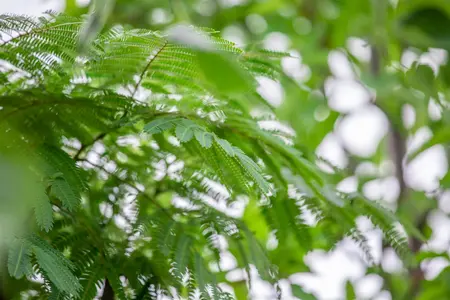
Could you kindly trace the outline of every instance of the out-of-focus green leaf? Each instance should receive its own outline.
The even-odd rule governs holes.
[[[249,77],[242,71],[242,67],[233,59],[224,54],[212,52],[203,51],[198,53],[197,56],[199,64],[205,78],[221,93],[241,93],[246,92],[252,87],[251,82]]]
[[[113,10],[114,6],[115,0],[93,0],[93,3],[91,5],[88,18],[85,22],[79,36],[78,52],[83,53],[90,45],[95,38],[102,30],[109,16]]]
[[[302,300],[316,300],[317,298],[311,294],[304,291],[302,287],[296,284],[291,284],[292,294]]]
[[[419,262],[421,262],[427,259],[431,259],[441,257],[439,258],[444,258],[450,261],[450,257],[448,253],[446,252],[440,252],[442,253],[437,252],[425,251],[420,251],[416,256],[416,260]]]
[[[437,7],[424,5],[418,9],[407,16],[403,21],[403,25],[412,29],[425,33],[427,37],[431,38],[433,42],[433,47],[437,47],[446,49],[450,49],[450,32],[446,29],[450,27],[450,16],[446,13]],[[409,38],[408,42],[414,45],[414,40]]]
[[[357,299],[356,296],[352,283],[349,281],[347,281],[346,284],[346,299],[349,300],[353,300]]]
[[[406,75],[409,85],[423,92],[428,96],[431,96],[436,98],[438,97],[437,93],[435,77],[432,69],[427,65],[420,64],[413,67],[408,71]]]

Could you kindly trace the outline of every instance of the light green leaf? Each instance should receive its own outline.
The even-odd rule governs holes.
[[[293,295],[298,298],[302,300],[316,300],[317,298],[311,294],[304,291],[302,287],[298,285],[294,284],[291,285],[292,293]]]
[[[212,145],[213,139],[213,135],[210,133],[205,131],[197,130],[195,132],[195,137],[202,147],[209,149]]]
[[[52,193],[62,202],[63,206],[69,210],[72,210],[78,206],[80,202],[80,198],[75,194],[65,179],[58,178],[53,181],[51,188]]]
[[[179,276],[183,276],[187,270],[191,257],[191,250],[190,248],[192,243],[192,239],[190,236],[186,235],[183,234],[179,239],[176,248],[175,259],[176,265],[176,269]]]
[[[79,41],[78,46],[78,50],[82,53],[91,44],[102,29],[109,16],[113,10],[115,2],[115,0],[94,0],[90,7],[89,16],[84,25],[80,33]]]
[[[219,92],[228,93],[236,93],[249,92],[252,86],[250,78],[243,70],[241,66],[237,62],[235,58],[229,57],[222,53],[203,51],[199,51],[197,55],[200,69],[202,70],[205,78],[214,85],[214,86]]]
[[[182,142],[187,142],[191,140],[193,138],[194,134],[194,128],[198,126],[193,122],[189,120],[180,120],[175,130],[176,135],[178,139]]]
[[[144,132],[148,133],[149,134],[156,134],[170,129],[174,127],[175,126],[175,122],[178,118],[179,117],[171,116],[166,116],[155,119],[144,126]]]
[[[9,247],[8,256],[8,270],[10,275],[18,279],[26,275],[32,274],[31,255],[31,250],[29,242],[23,238],[18,238],[13,241]]]
[[[269,184],[262,175],[260,167],[249,157],[245,154],[239,148],[233,147],[235,155],[240,162],[242,167],[246,172],[255,182],[264,194],[269,194],[270,192],[274,193],[275,191],[271,188]]]
[[[43,190],[39,191],[35,200],[33,204],[35,213],[36,221],[40,228],[48,232],[52,228],[53,224],[53,211],[52,206],[48,197],[46,193]]]
[[[58,289],[72,295],[78,295],[79,291],[81,287],[78,282],[78,280],[72,273],[65,265],[60,263],[58,259],[50,253],[38,247],[34,247],[33,250],[35,254],[37,262],[42,269],[48,277],[55,285]]]
[[[235,155],[233,148],[233,147],[227,140],[221,139],[217,137],[215,137],[215,139],[216,141],[227,154],[232,157]]]

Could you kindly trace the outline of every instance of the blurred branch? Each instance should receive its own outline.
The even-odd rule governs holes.
[[[78,52],[82,53],[87,49],[96,36],[100,33],[104,26],[109,16],[112,12],[115,4],[115,0],[96,0],[91,4],[89,12],[89,16],[83,25],[80,34],[78,48]]]
[[[399,184],[399,189],[398,206],[399,206],[408,199],[408,188],[405,181],[404,176],[404,171],[403,160],[406,154],[406,142],[399,128],[395,126],[393,122],[390,122],[390,146],[391,158],[394,163],[395,167],[395,175],[397,180]]]
[[[420,284],[424,277],[424,273],[419,264],[409,269],[410,285],[409,289],[405,295],[404,299],[415,299],[417,295],[420,291]],[[420,232],[423,232],[426,227],[427,223],[427,219],[430,211],[428,210],[422,214],[418,221],[416,225]],[[410,241],[411,250],[415,253],[419,252],[422,245],[422,241],[414,237]]]
[[[101,296],[101,300],[114,300],[115,298],[113,289],[107,278],[105,281],[105,285],[102,297]]]
[[[93,145],[98,141],[102,140],[106,135],[108,133],[101,133],[93,139],[90,143],[86,144],[82,144],[80,148],[76,153],[73,158],[75,161],[79,160],[80,156],[87,148],[92,146]]]
[[[401,126],[401,122],[396,122],[385,112],[388,118],[390,125],[390,145],[389,149],[391,158],[395,166],[395,175],[398,182],[400,190],[398,200],[398,207],[407,202],[412,200],[409,196],[409,189],[405,181],[404,174],[404,167],[403,160],[406,154],[406,140]],[[379,77],[383,69],[383,59],[382,54],[388,54],[384,42],[380,36],[374,36],[374,40],[371,49],[371,57],[370,66],[371,72],[374,77]],[[415,299],[420,290],[420,284],[424,277],[424,273],[419,264],[408,267],[409,281],[409,287],[403,298],[405,299]],[[384,21],[386,10],[386,1],[374,0],[373,3],[375,28],[375,32],[383,32],[385,22]],[[418,230],[423,233],[427,223],[427,218],[430,211],[426,211],[416,220],[411,220]],[[409,243],[413,254],[418,253],[423,245],[422,241],[416,237],[410,237]]]

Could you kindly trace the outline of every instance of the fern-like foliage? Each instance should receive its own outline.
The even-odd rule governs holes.
[[[370,258],[370,253],[364,236],[356,228],[355,218],[366,214],[385,234],[388,242],[401,253],[407,253],[406,239],[393,229],[397,221],[393,214],[365,198],[338,194],[329,179],[292,144],[288,135],[263,129],[259,121],[276,120],[271,107],[255,93],[255,75],[278,77],[278,61],[284,54],[261,50],[245,52],[212,31],[188,27],[163,33],[146,30],[115,27],[104,32],[94,40],[87,51],[78,54],[77,45],[83,20],[62,15],[49,14],[38,19],[11,15],[0,16],[0,31],[4,40],[0,46],[1,71],[0,104],[0,139],[0,154],[10,158],[29,158],[25,164],[36,192],[30,199],[38,228],[33,235],[18,232],[9,244],[8,269],[11,276],[18,278],[41,275],[44,283],[37,292],[39,297],[59,299],[93,299],[102,289],[112,291],[117,299],[154,299],[161,295],[187,297],[198,294],[203,299],[232,299],[220,284],[228,281],[220,268],[221,255],[226,251],[236,258],[237,266],[247,273],[247,286],[251,286],[249,270],[254,265],[260,277],[272,283],[289,274],[278,272],[279,258],[285,255],[280,247],[270,253],[265,246],[272,232],[278,242],[290,245],[289,252],[303,254],[316,247],[331,249],[339,239],[348,236],[355,240]],[[187,44],[180,36],[179,31],[201,41]],[[313,227],[304,221],[304,214],[311,214],[317,221]],[[233,213],[233,204],[245,206],[244,212]],[[264,117],[254,117],[255,110],[264,112]],[[312,239],[319,232],[322,239]]]

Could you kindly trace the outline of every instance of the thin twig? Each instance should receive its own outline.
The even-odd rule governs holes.
[[[107,170],[107,169],[100,165],[94,163],[86,159],[82,159],[84,160],[79,160],[89,164],[94,167],[103,171],[109,175],[112,176],[121,182],[134,190],[139,194],[140,194],[145,198],[153,203],[160,209],[168,216],[172,219],[172,215],[167,211],[167,209],[162,206],[156,201],[150,197],[144,192],[139,189],[136,185],[129,181],[121,178],[117,175],[114,173]]]
[[[154,54],[145,67],[141,73],[139,77],[139,79],[134,88],[134,90],[131,96],[131,98],[134,98],[135,94],[136,94],[139,87],[145,75],[145,74],[148,70],[153,62],[162,51],[164,50],[168,43],[167,39],[165,42],[158,51]]]
[[[103,133],[101,133],[93,139],[90,143],[86,144],[82,144],[80,148],[74,156],[73,159],[77,161],[84,150],[89,147],[93,145],[98,141],[102,140],[106,135],[107,133],[105,132]]]
[[[106,279],[102,297],[101,296],[101,300],[114,300],[115,298],[114,291],[108,279]]]

